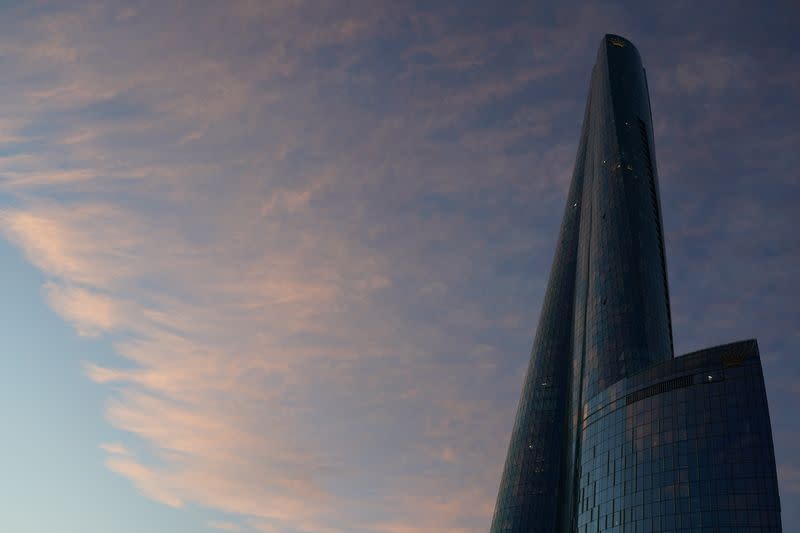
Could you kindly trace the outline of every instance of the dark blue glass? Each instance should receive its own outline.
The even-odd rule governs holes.
[[[780,532],[780,508],[766,396],[757,344],[752,340],[707,349],[661,363],[617,383],[594,404],[584,406],[585,417],[581,425],[576,531],[582,533],[612,530],[619,525],[619,531],[706,531],[767,532]]]
[[[593,71],[576,162],[558,242],[500,486],[490,532],[611,532],[618,533],[695,531],[704,533],[780,531],[780,512],[771,432],[757,342],[745,341],[674,358],[659,192],[647,81],[637,49],[623,37],[605,35]]]

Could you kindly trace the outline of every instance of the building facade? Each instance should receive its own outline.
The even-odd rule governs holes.
[[[647,79],[637,49],[623,37],[605,35],[593,70],[575,166],[558,242],[500,486],[490,532],[536,533],[579,532],[648,533],[652,532],[761,533],[781,531],[780,509],[770,424],[758,348],[755,340],[742,341],[674,358],[667,272]]]

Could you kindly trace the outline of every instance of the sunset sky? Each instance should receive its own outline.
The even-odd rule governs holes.
[[[800,42],[798,2],[579,2],[312,0],[237,1],[161,0],[138,2],[0,1],[0,407],[3,423],[0,444],[0,531],[16,533],[480,533],[488,528],[574,161],[592,64],[603,33],[616,33],[631,39],[641,51],[650,87],[677,353],[756,336],[760,344],[774,432],[785,525],[800,523]]]

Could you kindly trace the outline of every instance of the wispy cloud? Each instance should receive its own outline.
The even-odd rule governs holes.
[[[209,526],[213,528],[219,529],[225,531],[241,531],[241,528],[237,524],[230,522],[209,522]]]
[[[4,232],[48,278],[44,291],[52,308],[84,336],[110,335],[121,359],[119,366],[86,362],[88,377],[117,391],[107,407],[108,421],[137,439],[104,445],[108,468],[130,479],[144,495],[174,508],[196,503],[243,519],[213,524],[222,529],[337,531],[466,531],[482,526],[490,513],[502,442],[491,437],[508,422],[493,416],[493,399],[470,398],[468,387],[491,377],[493,349],[475,349],[471,340],[508,321],[487,315],[464,296],[447,303],[425,288],[466,283],[477,273],[467,252],[496,244],[470,239],[468,219],[409,211],[405,205],[428,193],[436,203],[481,184],[456,178],[471,162],[426,169],[444,151],[457,152],[459,145],[429,143],[430,134],[451,124],[465,100],[458,96],[442,119],[428,113],[430,95],[420,95],[412,106],[376,115],[356,98],[331,96],[347,88],[378,95],[375,80],[342,77],[342,69],[360,62],[361,48],[347,46],[391,28],[383,13],[369,9],[314,22],[303,4],[274,13],[244,3],[223,20],[246,29],[235,42],[213,35],[217,13],[181,13],[192,18],[191,30],[166,17],[146,35],[139,33],[148,10],[58,10],[32,19],[4,45],[28,74],[48,73],[46,85],[19,80],[11,136],[28,141],[6,165],[2,188],[19,199],[2,213]],[[508,94],[558,69],[551,66],[487,85],[479,79],[460,91],[474,106]],[[485,129],[465,143],[472,161],[489,156],[498,173],[513,137],[495,138]],[[562,106],[548,110],[529,107],[519,132],[545,133]],[[246,28],[265,24],[303,29],[263,41]],[[341,48],[332,67],[313,57],[331,46]],[[463,259],[468,262],[446,274],[438,269]],[[440,316],[441,327],[423,323],[425,317]],[[564,185],[561,178],[549,182],[556,192]],[[25,47],[26,34],[40,44]],[[198,49],[196,32],[207,33]],[[236,49],[252,51],[233,59]]]

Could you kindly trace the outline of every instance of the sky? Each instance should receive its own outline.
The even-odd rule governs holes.
[[[329,0],[217,1],[141,1],[137,2],[0,2],[0,411],[4,422],[0,450],[0,530],[18,533],[341,533],[478,533],[488,528],[574,161],[592,64],[604,33],[621,34],[636,43],[648,73],[661,192],[676,353],[755,336],[760,344],[774,434],[784,525],[800,523],[800,282],[800,170],[800,6],[795,2],[541,2]]]

